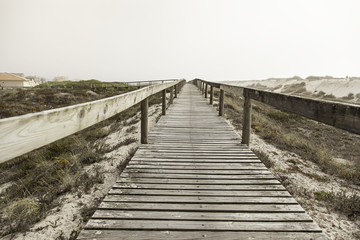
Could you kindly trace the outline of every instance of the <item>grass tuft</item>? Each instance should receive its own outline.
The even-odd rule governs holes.
[[[251,149],[256,155],[264,164],[267,168],[271,168],[273,165],[273,163],[270,158],[269,155],[264,152],[260,150],[255,149]]]
[[[346,191],[334,192],[318,191],[313,193],[316,200],[321,201],[329,202],[329,207],[346,214],[347,215],[349,219],[356,220],[360,217],[360,196],[354,192],[344,192]]]

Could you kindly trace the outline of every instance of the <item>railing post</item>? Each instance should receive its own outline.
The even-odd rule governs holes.
[[[204,85],[206,83],[202,82],[202,85],[201,90],[203,95],[204,93],[204,88],[205,90]]]
[[[244,100],[243,119],[242,140],[242,143],[248,145],[249,147],[250,139],[251,121],[251,99],[249,98],[247,89],[244,89]]]
[[[166,115],[166,89],[165,89],[163,90],[162,91],[162,115]]]
[[[148,142],[148,97],[141,101],[141,144],[147,144]]]
[[[220,93],[219,104],[219,116],[224,116],[224,90],[220,89]]]
[[[214,92],[212,84],[210,87],[210,103],[212,106],[213,102],[213,96]]]
[[[170,87],[170,98],[169,103],[172,104],[173,104],[173,100],[174,96],[173,95],[174,91],[174,87],[172,87],[174,86]]]
[[[174,91],[174,98],[178,98],[177,97],[178,90],[177,92],[178,86],[176,85],[173,87],[175,88]]]
[[[206,82],[205,89],[205,98],[207,98],[208,90],[208,84]]]

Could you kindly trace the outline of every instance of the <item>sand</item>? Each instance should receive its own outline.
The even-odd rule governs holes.
[[[250,86],[254,87],[254,84],[260,84],[266,87],[265,90],[273,91],[277,93],[286,92],[286,86],[297,84],[304,83],[306,91],[312,94],[317,94],[323,92],[328,95],[333,95],[337,98],[347,97],[350,93],[354,95],[354,99],[347,100],[350,102],[357,102],[360,100],[360,78],[332,78],[312,79],[290,78],[283,79],[272,79],[262,80],[240,81],[227,81],[223,83],[225,83],[239,86],[250,87]],[[359,94],[358,96],[355,95]]]
[[[103,183],[94,185],[89,192],[79,196],[76,192],[69,193],[59,197],[56,201],[60,203],[56,208],[50,210],[46,218],[37,223],[28,231],[24,233],[18,233],[12,236],[10,235],[4,237],[1,239],[28,240],[70,239],[77,236],[85,224],[81,215],[82,209],[87,208],[96,207],[115,183],[119,175],[118,165],[126,159],[128,153],[131,149],[140,145],[138,140],[138,142],[123,146],[107,154],[107,159],[97,163],[88,166],[82,170],[94,175],[96,167],[105,177]],[[126,126],[122,125],[118,130],[107,137],[106,143],[113,146],[129,137],[140,139],[140,121],[130,126]],[[155,124],[157,119],[161,114],[161,105],[154,105],[149,108],[149,132]],[[126,120],[129,122],[135,118],[139,119],[140,113],[136,114],[138,115]],[[130,133],[126,130],[131,127],[135,127]]]
[[[343,214],[334,211],[327,207],[327,203],[315,200],[314,196],[314,192],[318,191],[335,192],[339,192],[343,191],[360,193],[360,186],[352,185],[339,178],[323,173],[317,165],[311,162],[302,159],[297,155],[293,153],[281,150],[267,143],[254,133],[252,131],[251,135],[250,148],[265,152],[271,160],[273,166],[269,169],[274,175],[286,188],[313,219],[323,230],[326,235],[331,239],[336,240],[343,240],[360,239],[360,220],[356,221],[351,221]],[[320,178],[327,179],[323,183],[305,175],[312,175],[317,174]],[[301,169],[302,173],[298,171],[292,171],[295,164],[292,162],[296,162],[296,166]],[[236,131],[241,137],[241,131]]]

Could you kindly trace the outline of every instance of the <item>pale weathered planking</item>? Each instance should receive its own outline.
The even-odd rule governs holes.
[[[218,231],[186,231],[185,235],[183,231],[146,231],[126,230],[122,230],[120,234],[121,234],[121,239],[131,240],[135,239],[140,240],[150,240],[148,239],[167,240],[171,239],[174,240],[201,240],[205,239],[212,240],[226,239],[231,240],[245,239],[249,239],[253,240],[258,239],[277,240],[282,239],[291,240],[295,239],[300,240],[307,240],[311,239],[322,240],[327,239],[322,233],[286,232],[240,232]],[[103,239],[114,240],[120,239],[119,236],[119,231],[113,230],[89,230],[83,231],[78,239],[85,240]]]
[[[194,86],[187,85],[170,108],[166,116],[161,118],[149,136],[149,144],[141,146],[81,233],[78,239],[326,239],[319,228],[256,156],[247,146],[240,144],[240,138],[216,111],[206,103]]]
[[[154,85],[141,89],[120,95],[81,104],[50,110],[13,117],[4,119],[0,119],[0,163],[21,155],[79,131],[104,120],[138,103],[152,95],[177,84],[184,80],[177,80],[175,81]]]

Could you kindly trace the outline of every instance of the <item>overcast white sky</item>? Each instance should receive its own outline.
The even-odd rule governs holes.
[[[105,81],[121,81],[178,78],[192,79],[197,77],[209,80],[230,80],[263,79],[271,77],[290,77],[296,75],[303,77],[310,75],[360,76],[360,0],[177,0],[0,0],[0,72],[22,72],[26,75],[34,74],[47,77],[51,79],[55,76],[66,76],[72,79],[89,79],[93,78]]]

